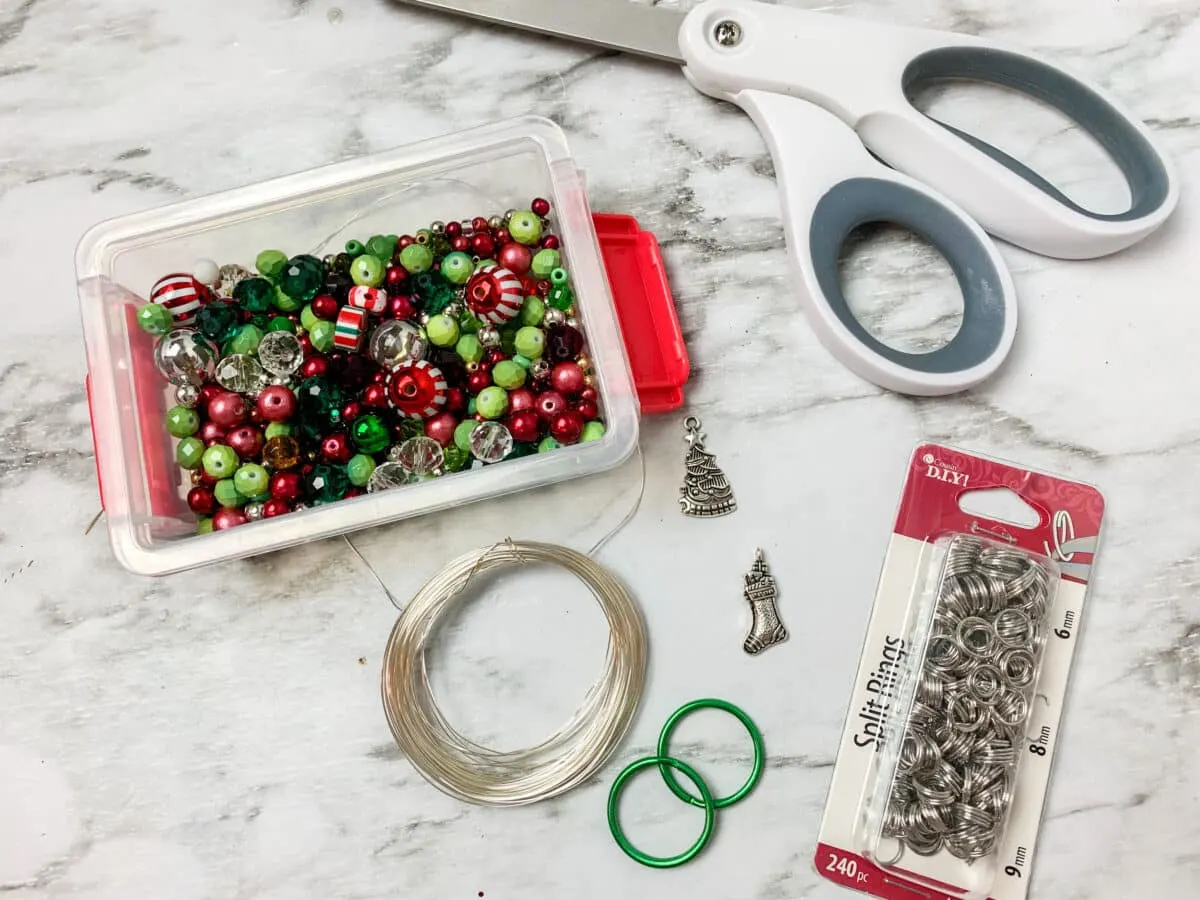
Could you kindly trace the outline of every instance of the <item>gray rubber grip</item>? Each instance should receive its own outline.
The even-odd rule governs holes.
[[[966,80],[1008,87],[1051,106],[1079,125],[1101,145],[1120,169],[1129,188],[1132,202],[1128,211],[1112,214],[1098,213],[1080,206],[1032,169],[987,142],[933,118],[939,124],[1071,210],[1099,221],[1132,221],[1156,212],[1166,201],[1170,190],[1167,170],[1153,146],[1119,111],[1091,88],[1059,70],[1025,56],[991,48],[965,47],[932,50],[913,60],[903,74],[903,89],[910,102],[917,91],[934,83],[949,80]]]
[[[948,374],[972,369],[990,359],[1003,341],[1007,313],[1004,283],[987,248],[949,209],[922,193],[895,182],[869,178],[857,178],[840,182],[824,195],[815,209],[810,236],[810,251],[815,274],[828,305],[851,334],[872,352],[906,369],[933,374]],[[885,345],[870,334],[853,315],[840,284],[838,265],[841,250],[852,231],[861,225],[875,222],[897,224],[924,238],[946,258],[958,280],[964,303],[962,323],[958,332],[948,344],[929,353],[906,353]]]

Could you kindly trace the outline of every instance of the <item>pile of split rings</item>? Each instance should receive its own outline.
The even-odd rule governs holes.
[[[699,699],[683,705],[669,717],[661,730],[655,755],[636,760],[625,767],[616,778],[610,790],[607,811],[609,828],[620,849],[635,861],[649,867],[662,869],[680,866],[694,859],[707,845],[714,832],[716,810],[730,807],[748,796],[758,784],[764,769],[765,753],[761,732],[748,715],[735,705],[721,699]],[[671,857],[654,857],[636,848],[626,836],[619,820],[618,809],[621,792],[632,777],[642,769],[657,767],[674,796],[687,803],[705,810],[705,822],[700,836],[684,853]],[[754,755],[751,773],[738,790],[726,797],[716,797],[697,771],[687,763],[670,755],[669,746],[672,733],[683,718],[700,709],[717,709],[733,715],[744,725],[751,737]],[[690,793],[676,781],[675,772],[682,773],[695,787],[699,796]]]

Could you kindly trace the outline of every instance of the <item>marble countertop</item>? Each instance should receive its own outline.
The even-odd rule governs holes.
[[[698,95],[672,67],[462,24],[379,0],[214,0],[201,4],[108,0],[0,0],[0,631],[0,893],[9,898],[437,898],[833,898],[851,895],[817,877],[811,859],[833,757],[906,461],[918,440],[936,439],[1095,483],[1109,500],[1105,545],[1084,626],[1031,886],[1036,899],[1200,896],[1200,599],[1199,306],[1200,14],[1193,0],[917,0],[837,0],[835,13],[980,33],[1025,45],[1105,83],[1161,135],[1184,179],[1181,209],[1160,233],[1119,257],[1060,263],[1003,246],[1020,293],[1022,328],[1001,375],[961,397],[917,401],[882,392],[850,375],[817,345],[790,287],[772,165],[757,131],[740,111]],[[600,479],[359,535],[355,543],[398,597],[406,597],[453,553],[513,534],[587,547],[621,520],[646,485],[636,516],[598,555],[632,587],[650,623],[652,666],[641,713],[627,742],[593,782],[554,802],[508,811],[461,806],[425,784],[396,750],[379,705],[379,663],[396,613],[369,572],[341,539],[162,579],[133,578],[114,562],[98,512],[73,261],[76,240],[95,221],[531,111],[560,122],[585,170],[595,210],[633,213],[661,238],[694,368],[684,412],[643,421],[642,458]],[[490,586],[448,637],[434,671],[450,716],[473,736],[510,748],[531,742],[567,718],[600,668],[606,637],[602,618],[580,585],[523,585],[520,577]],[[604,798],[620,765],[648,751],[669,712],[696,696],[721,696],[746,708],[766,732],[770,762],[759,791],[721,817],[715,842],[694,864],[668,873],[640,868],[618,853],[604,822]],[[902,346],[934,346],[955,328],[955,290],[933,253],[885,233],[871,236],[846,263],[853,303],[867,325]],[[979,91],[931,98],[935,106],[1044,170],[1077,199],[1114,209],[1122,200],[1112,168],[1076,133],[1031,104]],[[678,512],[684,414],[697,414],[741,504],[730,518],[693,522]],[[740,583],[761,546],[778,578],[790,642],[752,660],[740,650],[748,619]],[[629,832],[650,851],[669,852],[690,842],[701,820],[648,777],[629,794]],[[740,782],[749,748],[736,723],[705,713],[680,728],[679,744],[723,792]]]

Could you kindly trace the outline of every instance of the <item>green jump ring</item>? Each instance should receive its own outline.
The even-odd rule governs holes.
[[[729,807],[744,798],[755,788],[764,770],[765,749],[761,732],[747,714],[735,705],[721,699],[701,699],[690,702],[681,707],[668,718],[661,731],[657,748],[657,756],[663,760],[669,759],[669,742],[674,729],[683,718],[697,710],[707,708],[728,712],[739,720],[749,732],[753,744],[754,756],[752,771],[745,783],[731,796],[714,800],[713,805],[718,809]],[[694,806],[700,807],[707,805],[681,787],[666,763],[661,763],[660,770],[667,785],[678,798]]]
[[[649,867],[662,869],[676,867],[688,862],[700,853],[712,836],[715,818],[715,802],[709,789],[697,772],[685,763],[678,760],[659,756],[639,759],[626,766],[617,777],[610,790],[607,812],[609,828],[615,841],[624,853],[637,862]],[[653,857],[637,849],[624,834],[618,819],[618,805],[621,791],[628,780],[641,769],[656,765],[665,768],[674,768],[684,774],[698,789],[704,801],[695,803],[705,809],[705,821],[702,834],[692,846],[681,854],[673,857]]]

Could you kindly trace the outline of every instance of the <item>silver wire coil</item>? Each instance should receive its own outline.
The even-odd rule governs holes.
[[[1012,801],[1015,771],[1047,629],[1051,580],[1049,569],[1023,551],[987,544],[976,538],[958,536],[950,543],[936,599],[931,630],[915,681],[912,706],[900,738],[896,768],[883,817],[882,836],[900,841],[893,865],[908,851],[927,857],[943,851],[969,863],[995,852]]]
[[[641,612],[621,582],[589,557],[568,548],[544,543],[507,541],[484,550],[467,553],[452,561],[419,590],[396,621],[384,654],[382,680],[383,705],[392,735],[411,763],[426,780],[449,795],[466,802],[499,807],[521,806],[555,797],[583,783],[604,765],[628,731],[639,705],[645,680],[648,648],[646,631]],[[490,570],[541,562],[566,569],[588,586],[607,617],[610,633],[605,669],[569,722],[537,746],[501,753],[468,740],[447,722],[434,698],[426,667],[426,649],[446,615],[469,596],[465,589],[470,580]]]

